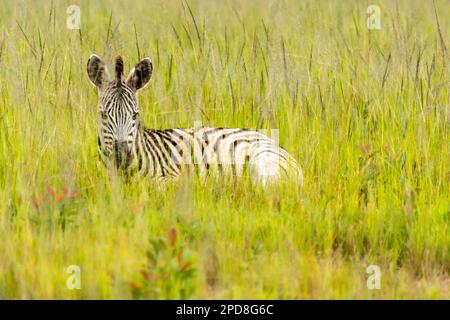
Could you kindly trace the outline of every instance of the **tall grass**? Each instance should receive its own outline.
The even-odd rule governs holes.
[[[380,1],[382,30],[367,30],[366,1],[182,1],[76,1],[81,9],[81,30],[66,29],[66,9],[71,1],[3,1],[0,20],[0,298],[418,298],[449,298],[450,130],[449,82],[450,10],[449,1]],[[245,180],[220,183],[187,179],[163,187],[150,180],[127,183],[108,175],[97,156],[97,96],[86,75],[86,60],[93,51],[111,63],[116,55],[123,55],[127,71],[144,56],[150,56],[155,66],[151,83],[139,96],[141,113],[147,126],[155,128],[189,127],[199,120],[206,125],[279,130],[280,143],[301,163],[306,181],[301,192],[283,183],[277,190],[260,190]],[[81,269],[81,290],[68,290],[66,267],[77,264]],[[368,290],[366,267],[375,264],[381,269],[381,290]]]

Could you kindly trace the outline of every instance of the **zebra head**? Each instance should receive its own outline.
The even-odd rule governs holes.
[[[120,56],[116,58],[115,65],[115,75],[114,80],[110,78],[106,65],[99,56],[93,54],[89,59],[87,65],[87,70],[90,81],[98,88],[99,108],[99,121],[98,137],[100,153],[109,161],[113,161],[116,168],[125,168],[128,166],[134,142],[139,129],[139,113],[137,101],[137,91],[145,86],[150,80],[152,73],[152,63],[150,59],[146,58],[139,62],[131,71],[126,80],[122,80],[123,74],[123,61]]]

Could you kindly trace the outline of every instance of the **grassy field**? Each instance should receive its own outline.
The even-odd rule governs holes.
[[[132,1],[6,1],[2,1],[0,24],[0,299],[186,298],[365,299],[450,298],[450,71],[450,3],[446,0],[426,1],[375,1],[381,8],[381,30],[368,30],[366,12],[369,1]],[[197,120],[206,125],[279,130],[280,143],[302,164],[305,184],[300,192],[287,183],[266,191],[252,185],[244,177],[240,182],[184,180],[163,187],[150,180],[126,183],[109,175],[97,155],[97,96],[86,75],[86,61],[93,51],[111,63],[119,53],[124,59],[126,72],[144,56],[152,57],[154,68],[151,84],[139,94],[140,110],[148,128],[192,127]],[[67,29],[67,7],[73,3],[81,8],[81,30]],[[367,287],[368,265],[380,266],[381,288],[373,291]],[[67,286],[69,265],[79,266],[81,289],[72,290]]]

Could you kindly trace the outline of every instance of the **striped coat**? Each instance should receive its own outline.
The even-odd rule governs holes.
[[[238,176],[245,175],[255,175],[263,180],[293,176],[302,181],[302,173],[294,158],[267,136],[257,131],[245,129],[215,128],[204,127],[195,129],[170,129],[164,130],[142,129],[137,136],[125,168],[130,174],[136,174],[140,177],[149,176],[164,179],[176,177],[193,167],[203,178],[211,172],[222,174],[230,174]],[[102,147],[99,138],[99,152],[104,164],[110,163],[109,158]]]
[[[128,174],[140,177],[150,176],[157,179],[166,180],[180,176],[188,168],[194,168],[203,178],[211,172],[240,176],[247,175],[265,184],[270,180],[277,180],[285,178],[291,178],[302,184],[302,172],[295,159],[291,156],[273,140],[261,132],[248,129],[217,128],[203,127],[199,128],[158,130],[144,128],[140,120],[136,92],[149,82],[152,71],[151,59],[146,58],[136,65],[126,80],[122,81],[123,63],[120,57],[116,59],[115,78],[110,80],[106,66],[98,56],[92,55],[88,62],[88,74],[91,81],[99,90],[99,127],[98,146],[100,157],[107,166],[122,170]]]

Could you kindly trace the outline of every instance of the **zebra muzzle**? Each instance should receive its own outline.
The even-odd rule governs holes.
[[[128,163],[130,152],[129,147],[127,141],[116,141],[114,144],[114,152],[115,164],[117,169],[124,168],[126,168]]]

